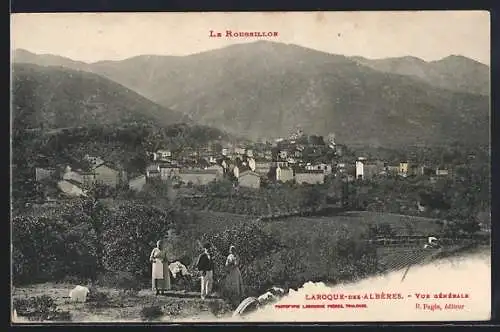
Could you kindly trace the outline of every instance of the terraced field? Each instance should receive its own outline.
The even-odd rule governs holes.
[[[197,228],[199,232],[200,236],[204,233],[214,233],[224,231],[224,230],[250,221],[255,220],[255,218],[251,216],[242,215],[223,212],[201,211],[194,212],[199,219],[199,224]]]
[[[265,227],[270,231],[279,234],[284,240],[299,237],[305,241],[309,239],[312,240],[320,235],[330,235],[333,241],[337,235],[347,234],[353,236],[360,236],[368,231],[370,226],[374,225],[389,224],[396,235],[412,235],[431,236],[441,231],[441,226],[437,220],[425,218],[384,213],[366,212],[347,212],[335,216],[321,217],[293,217],[282,220],[268,222]]]
[[[393,247],[379,247],[377,250],[379,269],[382,273],[389,273],[393,271],[403,270],[411,266],[427,264],[434,260],[458,255],[462,252],[467,252],[482,251],[486,252],[491,248],[485,244],[479,244],[469,241],[458,241],[450,245],[446,245],[439,249],[424,249],[423,246],[403,247],[391,246]]]
[[[183,206],[191,208],[195,210],[202,210],[233,213],[258,217],[264,215],[270,215],[282,213],[289,213],[296,210],[300,203],[300,197],[286,192],[279,192],[279,194],[273,195],[238,195],[222,197],[213,195],[209,196],[204,195],[192,197],[182,197],[180,202]]]
[[[380,270],[386,273],[401,270],[413,265],[421,264],[427,262],[433,258],[438,252],[434,250],[423,249],[422,247],[416,247],[414,248],[381,248],[377,250],[378,260]]]

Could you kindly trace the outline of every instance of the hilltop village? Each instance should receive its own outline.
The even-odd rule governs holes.
[[[230,181],[234,187],[257,189],[272,183],[286,183],[298,185],[311,185],[324,184],[327,178],[339,178],[346,182],[391,176],[408,177],[419,175],[428,176],[431,181],[437,178],[450,175],[450,171],[447,167],[436,165],[423,165],[407,160],[401,160],[396,163],[360,156],[353,158],[345,153],[347,149],[346,145],[336,143],[334,133],[326,137],[304,134],[300,129],[286,138],[279,138],[269,142],[240,144],[226,142],[212,141],[196,148],[187,148],[174,152],[165,148],[147,152],[149,161],[142,174],[130,175],[118,165],[114,165],[104,160],[104,156],[86,156],[81,160],[69,165],[60,165],[56,167],[44,167],[40,165],[35,168],[35,180],[39,183],[50,181],[57,183],[57,190],[47,196],[86,196],[89,189],[99,184],[108,187],[141,191],[148,182],[167,182],[177,188],[202,186],[223,180]]]

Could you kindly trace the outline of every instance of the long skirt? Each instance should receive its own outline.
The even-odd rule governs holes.
[[[224,284],[224,293],[232,302],[239,303],[243,296],[243,282],[242,278],[241,273],[238,267],[234,267],[234,268],[230,270],[229,274],[226,276]]]
[[[163,263],[158,260],[152,263],[152,290],[171,290],[170,273],[167,263]]]
[[[163,266],[163,278],[159,281],[158,288],[160,290],[169,290],[171,289],[171,285],[170,272],[169,265],[168,263],[164,263]]]

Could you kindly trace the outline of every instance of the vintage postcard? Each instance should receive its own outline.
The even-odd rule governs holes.
[[[12,96],[11,156],[12,234],[12,319],[13,323],[186,322],[413,322],[489,320],[491,315],[490,80],[490,15],[484,11],[365,12],[83,13],[11,14]]]

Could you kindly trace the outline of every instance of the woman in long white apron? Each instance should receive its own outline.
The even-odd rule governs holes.
[[[158,241],[155,248],[152,251],[150,255],[150,260],[152,264],[152,290],[156,290],[156,295],[159,295],[160,291],[160,288],[162,288],[164,276],[164,272],[162,258],[162,252],[160,248],[161,242],[162,241]]]

